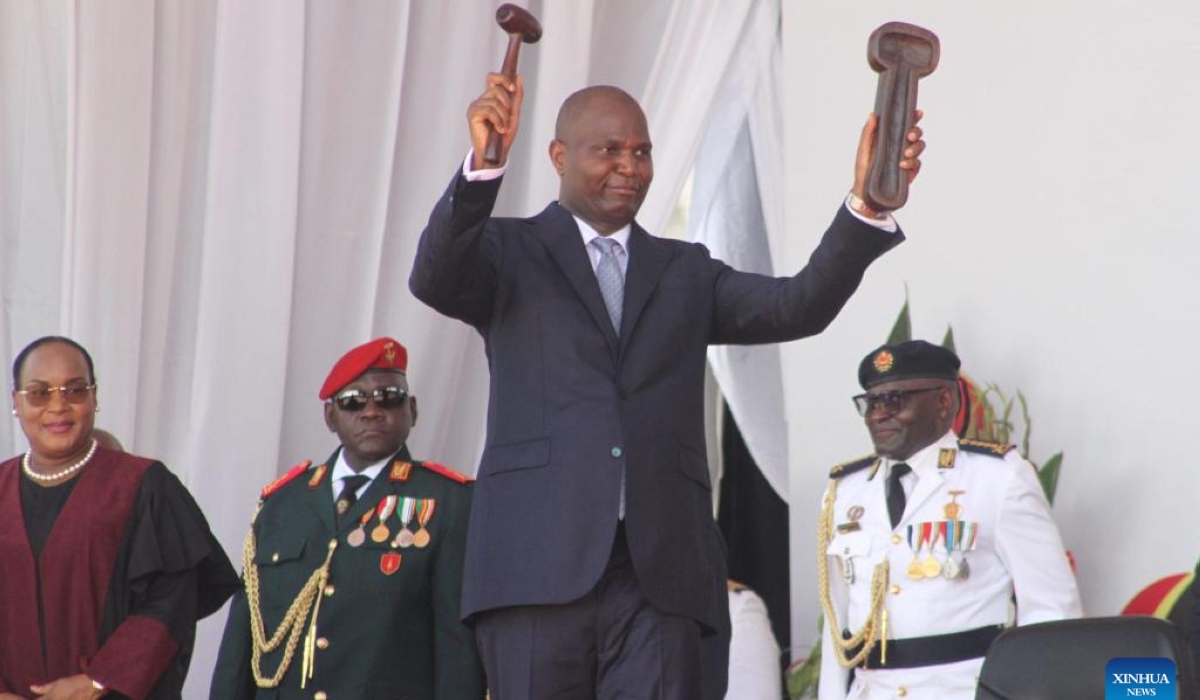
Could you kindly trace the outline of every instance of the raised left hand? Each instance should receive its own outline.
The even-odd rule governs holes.
[[[878,116],[872,112],[863,128],[856,157],[854,185],[852,191],[859,199],[864,197],[865,187],[875,143],[875,135],[878,124]],[[907,133],[906,140],[910,143],[905,149],[899,164],[900,169],[907,171],[910,185],[919,173],[921,166],[920,157],[926,145],[923,139],[923,130],[917,125],[923,117],[923,110],[916,110],[913,128]]]

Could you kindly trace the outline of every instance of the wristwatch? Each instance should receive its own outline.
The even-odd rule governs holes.
[[[108,693],[108,688],[95,679],[90,679],[92,688],[94,692],[93,698],[100,698]]]

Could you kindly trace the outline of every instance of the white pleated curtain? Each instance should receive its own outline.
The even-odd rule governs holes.
[[[410,347],[410,382],[420,401],[420,419],[411,440],[415,453],[472,472],[483,441],[487,387],[483,346],[469,327],[439,317],[409,296],[406,282],[418,236],[430,209],[467,151],[465,110],[502,58],[507,38],[493,20],[496,3],[480,0],[233,1],[191,0],[8,0],[0,4],[0,333],[6,368],[21,346],[40,334],[65,333],[88,346],[98,366],[100,425],[114,432],[132,451],[162,459],[187,483],[235,561],[259,487],[300,458],[324,459],[337,442],[325,429],[316,392],[333,361],[350,346],[387,333]],[[557,178],[545,159],[557,109],[565,95],[587,84],[615,83],[642,99],[655,143],[656,180],[638,220],[652,232],[665,224],[689,170],[722,81],[735,54],[756,43],[747,33],[766,31],[767,51],[778,51],[779,0],[546,0],[527,3],[546,29],[541,43],[523,48],[521,68],[527,87],[522,129],[498,207],[501,214],[535,213],[557,195]],[[186,697],[204,698],[224,614],[202,625]],[[741,419],[747,400],[726,389],[755,455],[773,462],[780,446],[757,447],[756,426],[782,425]],[[16,454],[25,444],[15,420],[0,422],[0,455]],[[752,166],[779,184],[777,144]],[[709,133],[725,150],[745,148]],[[758,76],[752,93],[770,89]]]

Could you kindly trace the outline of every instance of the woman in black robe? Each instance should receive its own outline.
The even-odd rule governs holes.
[[[13,364],[13,410],[31,447],[25,454],[0,463],[0,615],[0,700],[43,698],[50,700],[87,700],[100,697],[164,700],[180,698],[194,641],[196,622],[219,608],[238,586],[237,575],[189,492],[162,463],[100,446],[93,436],[97,387],[91,358],[81,346],[65,337],[44,337],[23,349]]]

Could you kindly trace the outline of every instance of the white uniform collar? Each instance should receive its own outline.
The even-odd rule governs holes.
[[[385,466],[391,462],[391,456],[372,464],[365,468],[360,472],[355,472],[348,463],[345,456],[345,450],[343,447],[340,451],[332,473],[332,480],[336,492],[341,489],[340,480],[344,477],[359,474],[369,477],[368,484],[374,481]]]
[[[885,476],[889,473],[892,465],[901,462],[909,465],[918,480],[924,475],[938,470],[939,458],[941,451],[947,449],[956,450],[958,439],[953,430],[949,431],[937,441],[923,448],[906,460],[895,460],[887,458],[882,459],[880,472]]]

